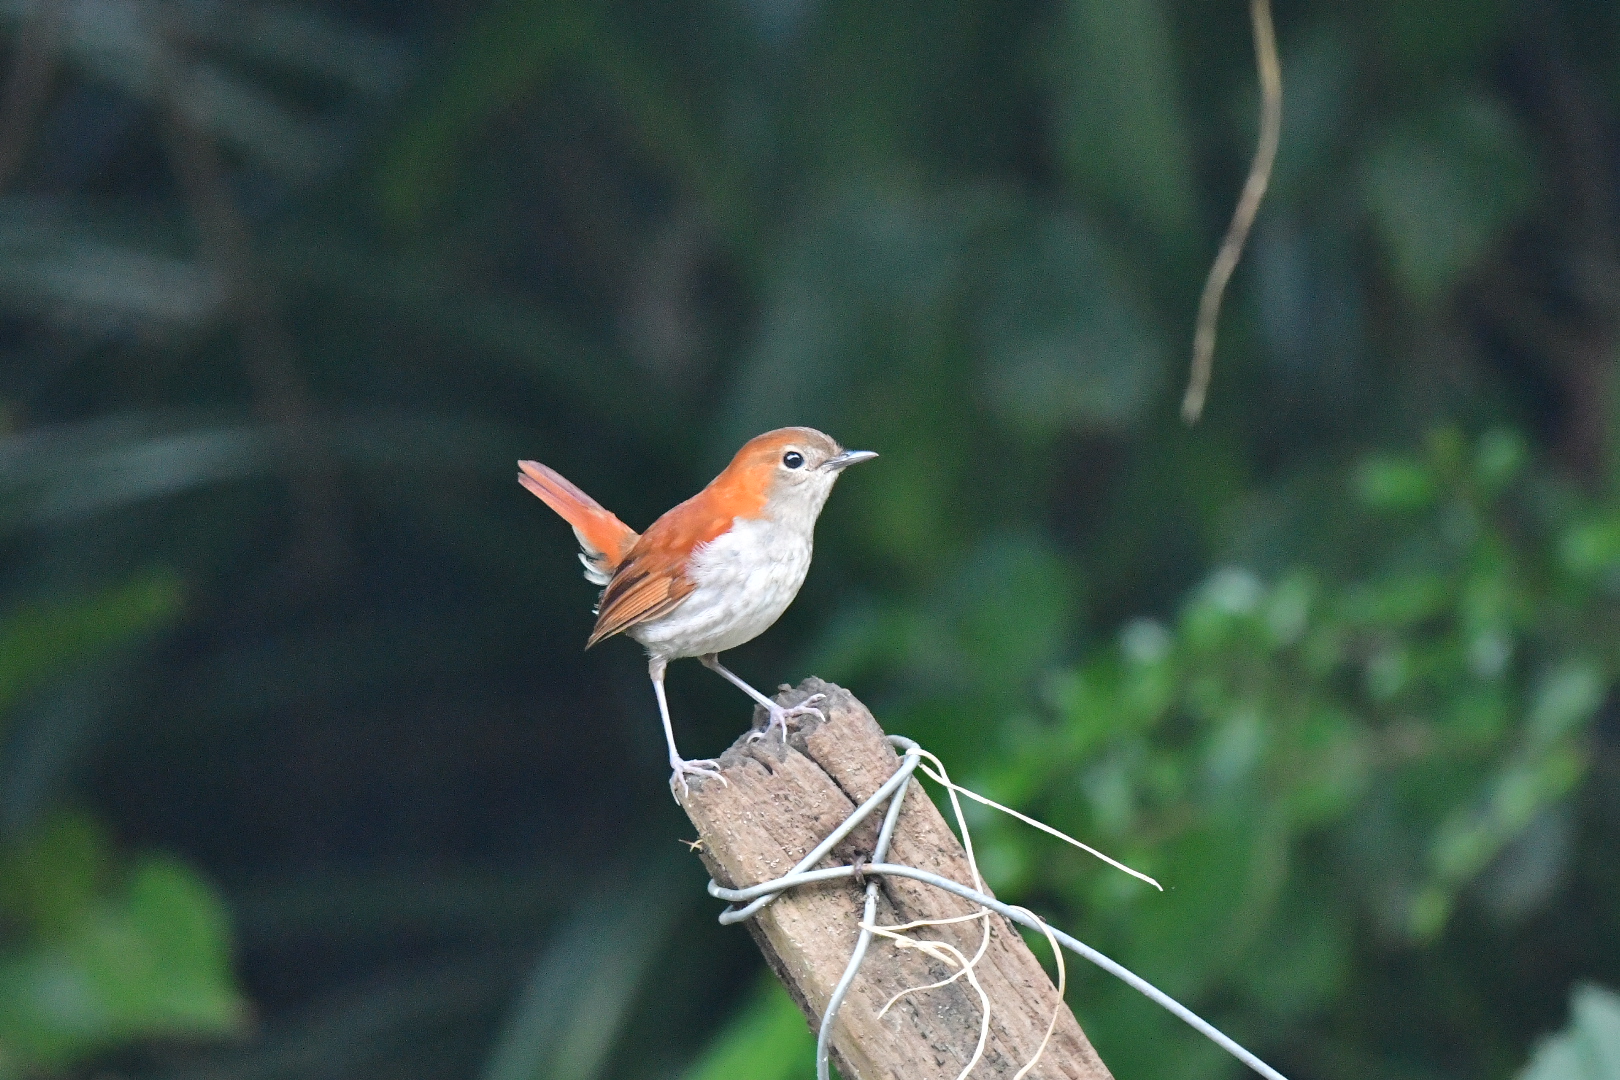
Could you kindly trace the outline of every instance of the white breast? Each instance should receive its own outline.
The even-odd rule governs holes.
[[[737,518],[730,529],[695,553],[689,573],[696,586],[675,610],[658,619],[632,627],[628,633],[655,654],[673,659],[726,651],[750,640],[772,625],[795,598],[811,562],[813,518],[806,529],[800,521],[784,524],[769,520]]]

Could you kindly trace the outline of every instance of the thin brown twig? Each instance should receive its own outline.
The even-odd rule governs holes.
[[[1182,405],[1182,416],[1188,424],[1196,423],[1203,409],[1211,376],[1217,325],[1225,289],[1240,258],[1251,227],[1269,183],[1280,139],[1282,94],[1280,67],[1269,0],[1251,0],[1250,6],[1261,95],[1260,137],[1247,180],[1220,248],[1207,277],[1199,306],[1189,381]]]
[[[40,0],[22,24],[17,35],[13,62],[0,95],[0,190],[8,186],[22,165],[26,148],[55,70],[66,9],[65,0]]]

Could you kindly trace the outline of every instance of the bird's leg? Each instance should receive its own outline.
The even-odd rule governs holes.
[[[682,795],[688,793],[687,775],[719,778],[723,784],[727,783],[717,762],[711,759],[683,760],[678,754],[673,733],[672,723],[666,697],[664,680],[667,658],[652,656],[649,661],[649,671],[658,703],[669,752],[669,760],[673,770],[671,785],[679,784]]]
[[[745,692],[756,702],[767,709],[769,720],[764,730],[749,735],[750,742],[768,737],[772,730],[779,727],[785,743],[787,735],[787,721],[794,716],[814,716],[826,720],[824,712],[813,706],[815,702],[825,700],[825,694],[815,694],[795,706],[785,707],[765,696],[720,663],[717,652],[700,657],[700,662]]]

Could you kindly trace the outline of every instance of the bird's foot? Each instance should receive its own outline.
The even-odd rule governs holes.
[[[774,702],[767,703],[768,721],[764,729],[749,734],[748,741],[752,742],[767,739],[774,729],[780,729],[782,740],[785,744],[788,732],[788,721],[794,717],[813,716],[825,722],[826,718],[824,710],[815,706],[817,702],[825,702],[826,696],[817,692],[795,706],[783,706]]]
[[[701,759],[685,760],[673,757],[669,760],[673,770],[670,782],[672,789],[678,784],[682,797],[689,793],[687,777],[719,779],[723,785],[729,783],[722,774],[720,764],[712,759]]]

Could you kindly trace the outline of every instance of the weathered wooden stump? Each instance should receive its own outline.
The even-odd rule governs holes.
[[[848,690],[811,678],[777,699],[789,706],[821,692],[827,721],[801,721],[785,746],[776,738],[749,744],[744,736],[719,759],[727,782],[701,780],[680,801],[700,834],[703,859],[716,881],[727,887],[747,887],[785,874],[894,773],[900,761],[870,712]],[[966,980],[906,996],[880,1019],[878,1013],[897,992],[941,981],[953,972],[946,964],[877,938],[836,1019],[832,1058],[846,1080],[954,1080],[974,1052],[982,1021],[981,1000]],[[1110,1076],[1033,953],[1008,921],[991,913],[991,942],[975,972],[992,1005],[987,1049],[972,1076],[1008,1080],[1034,1055],[1057,1007],[1056,1029],[1031,1077],[1101,1080]],[[815,1028],[855,946],[865,893],[861,884],[846,880],[793,888],[747,923],[768,962]],[[927,795],[912,781],[887,858],[971,884],[971,873],[961,845]],[[977,910],[968,902],[918,881],[882,879],[876,923],[884,925],[965,915]],[[873,851],[882,812],[862,823],[822,865],[847,865]],[[972,921],[917,930],[916,936],[949,942],[970,958],[981,946],[982,922]]]

